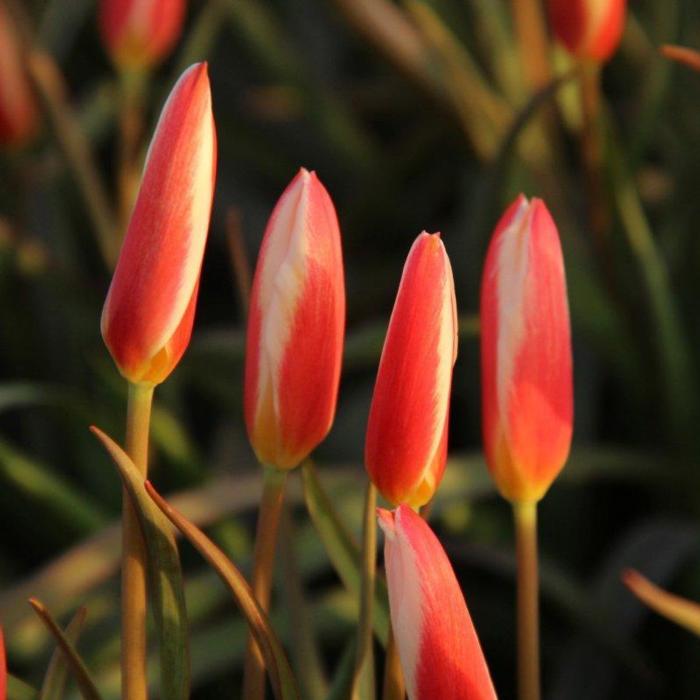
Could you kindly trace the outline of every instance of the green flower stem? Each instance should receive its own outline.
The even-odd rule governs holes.
[[[538,585],[537,516],[537,502],[513,502],[516,537],[517,580],[517,638],[518,660],[518,684],[520,700],[540,700],[539,620]]]
[[[146,653],[147,587],[146,549],[139,521],[128,494],[124,488],[123,495],[122,526],[122,635],[121,648],[122,700],[145,700],[147,696]],[[126,443],[126,452],[146,480],[148,470],[148,447],[150,420],[154,386],[143,384],[130,384],[128,397]]]
[[[269,609],[270,596],[278,529],[282,508],[287,472],[266,465],[264,470],[263,493],[258,516],[251,585],[253,593],[261,609],[266,613]],[[249,635],[244,666],[243,697],[247,700],[263,700],[265,692],[265,666],[263,657],[259,647],[254,638]]]
[[[358,638],[354,677],[351,696],[353,700],[359,700],[365,669],[373,669],[372,640],[373,631],[372,622],[376,572],[376,487],[369,481],[366,491],[364,507],[362,557],[362,582],[360,598],[360,614],[358,626]]]

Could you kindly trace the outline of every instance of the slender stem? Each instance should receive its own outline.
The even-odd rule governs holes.
[[[515,502],[513,506],[516,536],[517,580],[517,623],[519,700],[539,700],[540,696],[539,622],[538,585],[537,518],[537,502]]]
[[[551,71],[548,53],[549,45],[541,0],[512,0],[512,7],[521,60],[528,82],[532,88],[537,89],[541,88],[551,80]]]
[[[405,684],[398,651],[393,632],[393,628],[390,625],[387,643],[385,661],[384,677],[382,698],[385,700],[404,700],[405,696]]]
[[[263,611],[268,612],[269,606],[273,571],[278,529],[282,508],[287,472],[266,465],[264,471],[263,492],[258,516],[251,585],[254,595]],[[265,692],[265,667],[262,654],[253,637],[249,636],[244,667],[243,696],[246,700],[263,700]]]
[[[360,603],[360,615],[358,627],[358,641],[354,676],[351,697],[355,700],[359,700],[363,677],[365,670],[373,668],[372,639],[372,627],[373,604],[375,592],[376,560],[376,489],[370,481],[367,486],[364,506],[362,556],[362,579]]]
[[[137,516],[127,492],[123,491],[122,530],[122,631],[121,654],[122,676],[122,700],[143,700],[147,699],[146,644],[147,596],[146,581],[146,549]],[[127,416],[126,452],[146,479],[148,469],[148,447],[150,419],[154,386],[141,384],[129,384]]]

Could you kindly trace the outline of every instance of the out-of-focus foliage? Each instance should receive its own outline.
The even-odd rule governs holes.
[[[560,48],[552,51],[555,74],[569,76],[535,100],[522,74],[506,0],[191,0],[182,42],[144,87],[145,135],[179,72],[195,60],[208,59],[219,140],[219,175],[193,342],[176,372],[157,392],[153,429],[153,482],[247,571],[261,475],[245,438],[241,402],[244,319],[240,245],[254,262],[268,213],[300,165],[317,171],[335,200],[343,233],[348,301],[347,347],[337,420],[330,437],[315,453],[316,473],[353,533],[326,532],[350,559],[361,516],[364,432],[379,353],[405,254],[420,230],[441,231],[454,269],[461,323],[460,350],[454,377],[450,462],[431,517],[458,572],[501,697],[514,697],[514,567],[509,509],[495,496],[480,455],[477,289],[488,236],[501,210],[518,192],[545,197],[559,226],[565,250],[575,347],[576,422],[573,458],[541,506],[544,696],[571,699],[697,697],[700,650],[690,634],[650,615],[620,583],[620,571],[632,566],[673,592],[700,600],[700,303],[700,197],[700,75],[666,61],[656,50],[664,42],[700,47],[700,6],[693,0],[633,0],[621,48],[604,70],[603,208],[607,212],[604,237],[594,238],[578,140],[581,124],[577,77]],[[28,147],[0,152],[0,612],[13,674],[38,689],[55,645],[25,600],[32,594],[44,602],[64,628],[82,603],[88,611],[78,645],[105,699],[118,698],[117,528],[121,490],[118,475],[86,428],[91,423],[122,436],[126,391],[99,337],[99,316],[109,280],[110,223],[116,221],[122,87],[99,42],[94,1],[36,0],[21,3],[32,47],[48,53],[63,74],[62,111],[45,116],[41,134]],[[357,614],[355,598],[336,575],[303,505],[301,473],[293,473],[290,511],[271,616],[283,642],[309,651],[288,611],[304,606],[319,644],[307,690],[310,699],[334,682]],[[246,628],[223,586],[187,544],[182,546],[191,626],[194,698],[227,698],[239,683]],[[93,170],[75,154],[75,132],[88,148]],[[11,697],[32,697],[25,685],[13,678]],[[299,572],[306,598],[302,602],[291,571]],[[34,79],[47,75],[32,57]]]

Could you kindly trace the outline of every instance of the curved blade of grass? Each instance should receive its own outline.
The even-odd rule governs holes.
[[[101,700],[101,697],[84,663],[73,644],[66,636],[43,604],[35,598],[30,598],[29,603],[56,641],[66,657],[70,670],[78,686],[80,692],[84,700]]]
[[[700,604],[668,592],[654,584],[634,569],[627,569],[622,576],[623,582],[637,598],[649,608],[667,619],[688,630],[696,636],[700,636]]]
[[[146,490],[158,507],[211,565],[230,589],[239,607],[245,616],[252,632],[263,654],[276,697],[280,700],[297,700],[299,696],[296,683],[284,651],[267,617],[256,601],[249,585],[241,573],[219,548],[201,531],[159,495],[150,482],[146,482]]]
[[[148,550],[148,566],[153,607],[160,645],[162,695],[170,700],[185,700],[189,697],[190,677],[189,642],[187,617],[182,576],[178,551],[172,527],[145,491],[142,475],[125,452],[108,436],[93,425],[91,430],[101,442],[112,458],[132,499],[139,518]]]
[[[327,493],[325,492],[311,463],[307,461],[302,468],[302,481],[307,509],[314,525],[325,547],[333,567],[349,592],[359,596],[362,584],[361,577],[362,568],[360,547],[338,516]],[[375,583],[375,593],[373,611],[373,626],[375,634],[385,646],[387,640],[389,620],[386,583],[379,575]]]
[[[51,658],[42,686],[39,696],[39,700],[62,700],[65,686],[68,675],[68,661],[61,647],[57,646]],[[86,618],[86,608],[81,606],[67,627],[64,634],[67,640],[75,647]]]
[[[0,440],[0,480],[6,488],[14,490],[48,512],[59,516],[66,528],[84,535],[94,531],[105,523],[105,517],[90,504],[90,500],[86,498],[68,482],[52,472],[48,467],[22,453],[4,440]]]
[[[659,49],[660,53],[666,58],[680,63],[693,70],[700,72],[700,52],[688,47],[670,44],[664,44]]]

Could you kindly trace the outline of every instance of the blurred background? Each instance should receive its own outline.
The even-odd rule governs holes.
[[[620,583],[620,571],[632,565],[664,587],[700,601],[700,239],[697,235],[700,212],[700,75],[660,57],[657,47],[667,41],[700,48],[700,5],[693,0],[631,0],[621,47],[602,71],[602,94],[591,138],[573,60],[551,40],[549,75],[533,79],[515,40],[510,2],[498,0],[190,0],[177,46],[133,90],[110,62],[97,29],[97,3],[89,0],[20,0],[12,3],[16,36],[38,112],[29,135],[0,148],[0,610],[12,673],[38,688],[53,645],[25,600],[40,597],[64,624],[83,602],[90,614],[79,645],[106,699],[118,697],[118,585],[120,485],[117,473],[86,427],[92,423],[122,439],[126,389],[101,340],[98,324],[125,218],[124,144],[141,157],[166,94],[186,65],[208,59],[219,142],[218,180],[193,340],[180,366],[156,392],[151,475],[161,492],[173,497],[247,571],[262,476],[245,437],[241,406],[247,275],[254,264],[267,217],[281,192],[300,166],[316,170],[335,201],[343,234],[348,303],[345,363],[335,427],[315,456],[321,481],[356,533],[360,527],[364,434],[377,361],[405,256],[420,230],[441,231],[454,268],[461,328],[451,416],[450,461],[431,519],[455,565],[501,698],[514,697],[514,561],[510,508],[494,493],[480,450],[478,315],[479,278],[488,238],[501,211],[520,192],[545,198],[559,226],[565,252],[575,344],[576,428],[571,460],[540,507],[544,697],[555,699],[695,698],[700,692],[698,639],[644,609]],[[331,682],[358,615],[354,597],[341,585],[306,514],[294,473],[272,611],[283,639],[292,640],[291,608],[310,618],[319,641],[320,683]],[[237,697],[245,638],[243,623],[224,588],[189,546],[182,546],[192,633],[194,699]],[[587,162],[585,139],[597,138],[597,160]],[[15,697],[33,697],[24,687]]]

